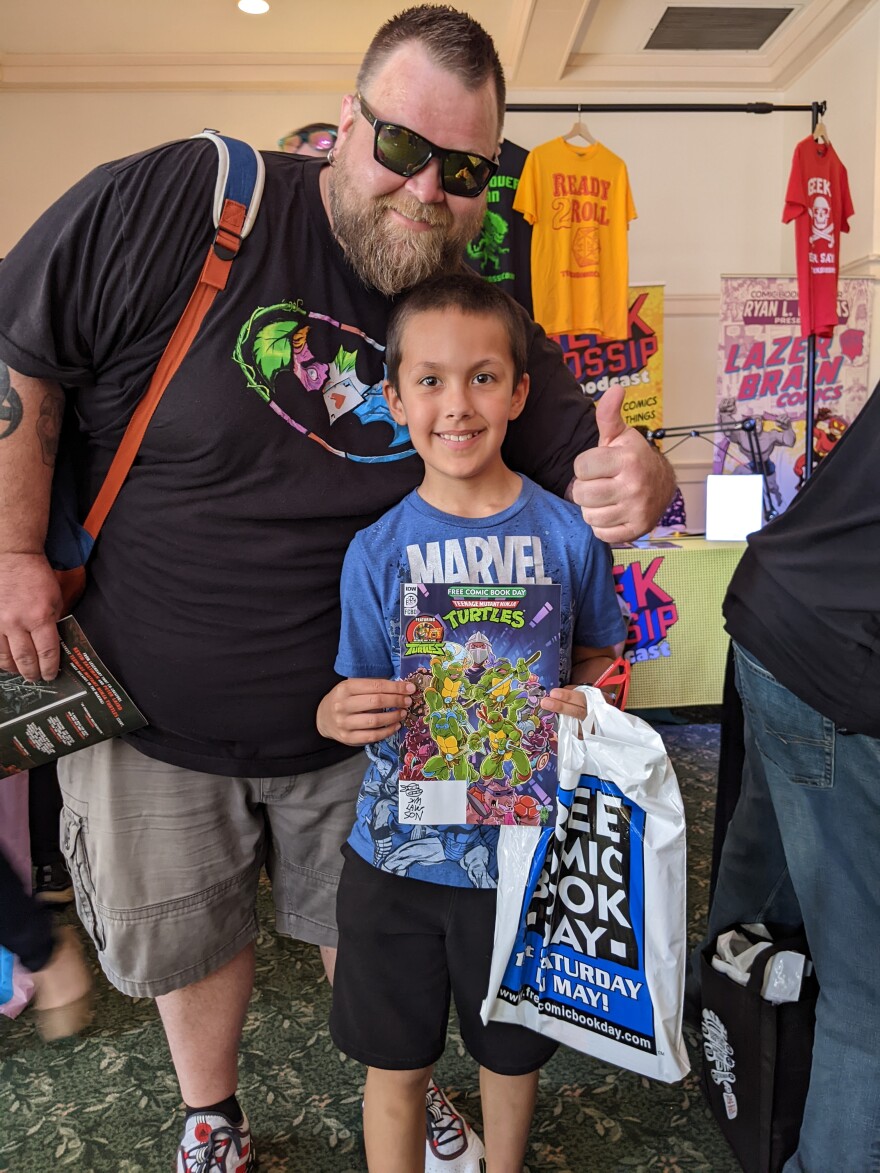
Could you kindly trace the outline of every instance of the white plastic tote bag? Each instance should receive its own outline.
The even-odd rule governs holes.
[[[558,815],[555,828],[500,827],[498,904],[489,991],[481,1009],[483,1021],[519,1023],[578,1050],[649,1077],[673,1083],[690,1070],[681,1030],[686,950],[686,860],[684,811],[676,778],[660,737],[645,721],[615,709],[596,688],[584,688],[589,712],[584,722],[560,718]]]

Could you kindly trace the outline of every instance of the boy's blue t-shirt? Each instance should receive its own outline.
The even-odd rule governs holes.
[[[335,670],[344,677],[398,678],[400,670],[400,585],[405,582],[485,583],[502,584],[554,583],[561,587],[560,683],[569,678],[572,646],[605,646],[624,640],[626,628],[614,588],[609,550],[584,522],[579,509],[523,478],[520,496],[508,509],[491,517],[462,518],[436,510],[413,492],[370,527],[357,533],[346,554],[341,581],[342,628]],[[348,843],[365,861],[391,873],[454,887],[496,888],[498,827],[471,825],[429,827],[398,824],[398,734],[365,748],[370,760],[357,800],[356,818]]]

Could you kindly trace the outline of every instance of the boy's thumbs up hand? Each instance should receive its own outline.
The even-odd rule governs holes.
[[[604,393],[595,408],[599,434],[598,445],[580,454],[574,462],[575,479],[571,488],[571,496],[598,537],[608,542],[628,541],[643,535],[655,526],[669,503],[675,488],[675,474],[665,458],[633,428],[626,425],[621,413],[626,387],[613,387]]]

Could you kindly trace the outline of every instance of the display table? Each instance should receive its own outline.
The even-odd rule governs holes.
[[[721,608],[729,582],[747,543],[743,542],[709,542],[702,538],[678,537],[665,541],[613,548],[615,584],[629,614],[629,631],[624,655],[633,663],[628,709],[721,703],[728,636],[724,630]]]

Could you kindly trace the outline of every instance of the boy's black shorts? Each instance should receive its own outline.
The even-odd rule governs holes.
[[[330,1031],[334,1043],[347,1055],[367,1065],[386,1070],[413,1070],[433,1065],[444,1051],[451,994],[455,1000],[464,1045],[480,1065],[500,1075],[522,1075],[541,1068],[556,1051],[558,1043],[520,1026],[491,1022],[484,1027],[478,1013],[487,989],[495,922],[496,891],[447,886],[391,875],[369,865],[347,845],[342,849],[345,859],[337,897],[339,948],[334,981]]]

